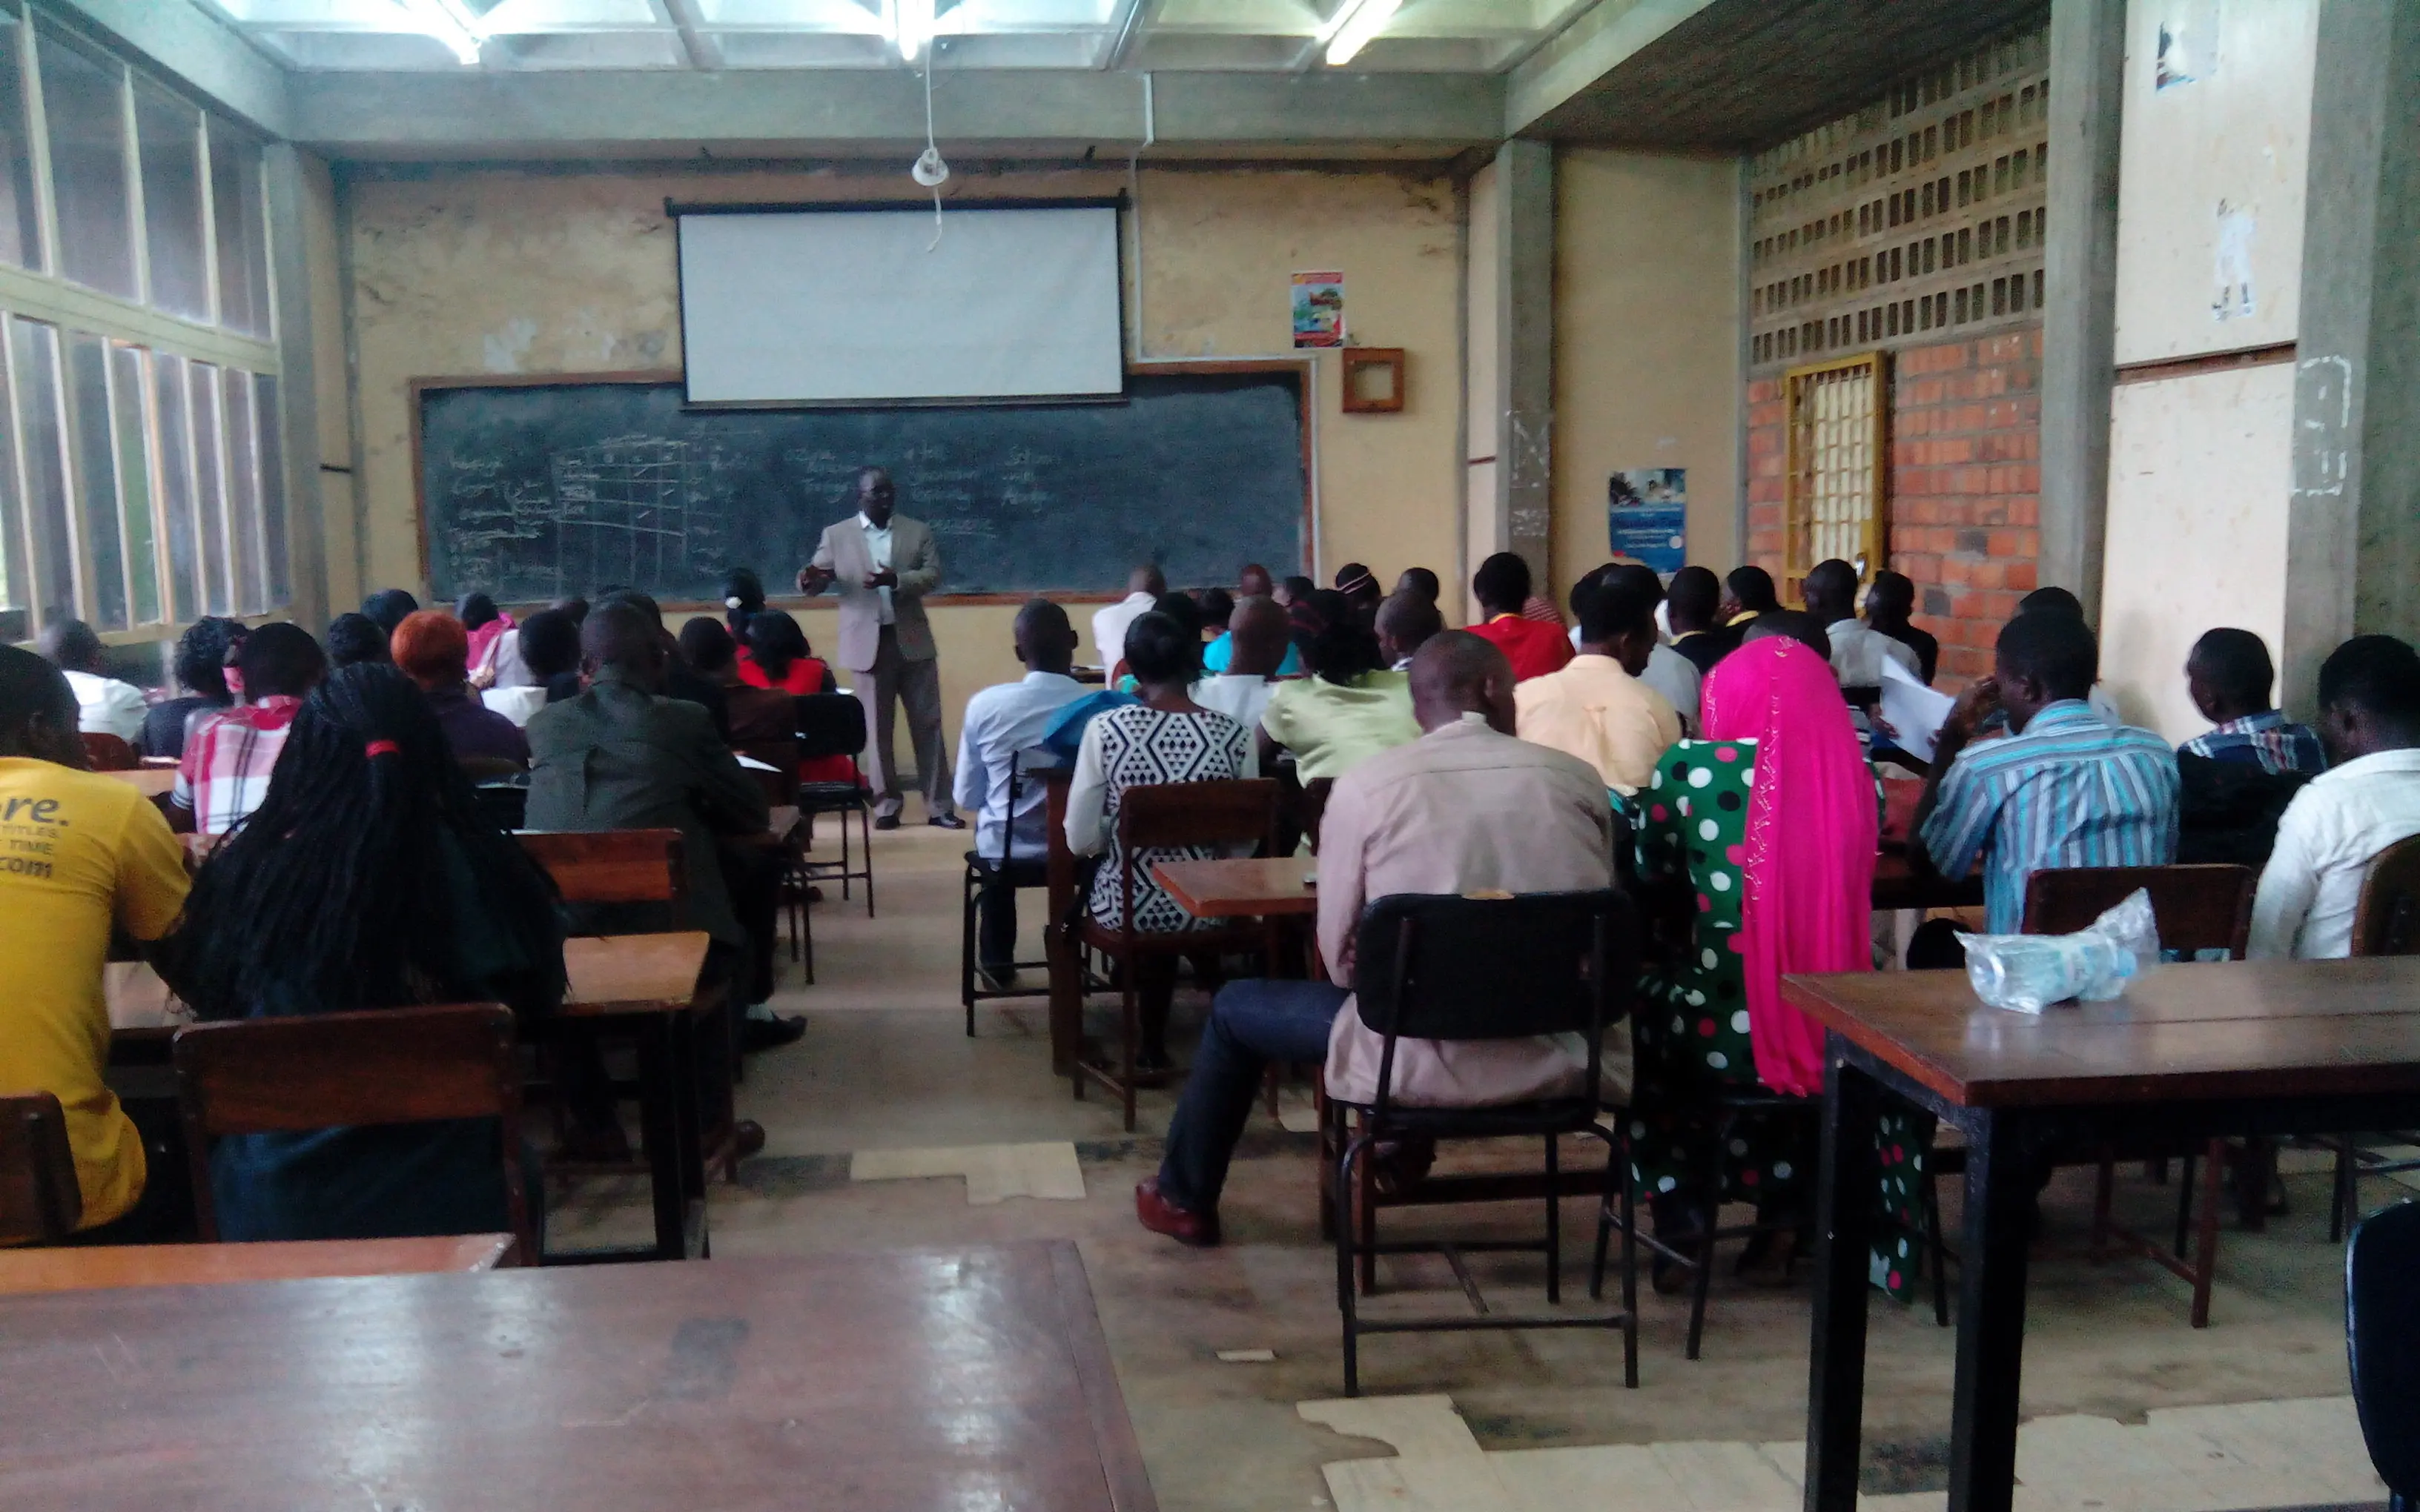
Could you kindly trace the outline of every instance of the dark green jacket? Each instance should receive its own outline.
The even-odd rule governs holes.
[[[715,837],[762,834],[768,823],[768,800],[715,731],[706,711],[691,703],[651,696],[607,671],[578,697],[547,705],[532,717],[526,730],[533,764],[525,824],[530,829],[591,831],[673,827],[683,834],[690,922],[724,943],[744,948],[748,941],[734,911],[717,857]]]

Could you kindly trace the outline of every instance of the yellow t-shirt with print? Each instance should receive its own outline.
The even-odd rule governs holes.
[[[49,1090],[63,1106],[82,1198],[81,1228],[123,1216],[144,1190],[146,1161],[139,1134],[102,1079],[111,1040],[101,976],[115,918],[136,939],[157,939],[177,922],[189,887],[181,846],[156,808],[130,782],[30,758],[0,758],[0,1094]]]

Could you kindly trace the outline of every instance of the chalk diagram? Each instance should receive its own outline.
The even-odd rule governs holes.
[[[447,543],[455,580],[495,584],[515,600],[535,600],[590,591],[601,584],[683,583],[715,557],[724,532],[720,503],[706,481],[712,464],[692,442],[635,434],[551,455],[546,482],[504,476],[495,462],[457,464]]]

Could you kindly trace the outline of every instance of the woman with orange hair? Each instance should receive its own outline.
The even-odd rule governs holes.
[[[503,761],[527,766],[531,756],[525,734],[507,717],[485,707],[473,694],[468,684],[469,634],[460,621],[442,610],[417,610],[404,617],[392,635],[389,651],[396,665],[418,686],[431,707],[456,760]]]

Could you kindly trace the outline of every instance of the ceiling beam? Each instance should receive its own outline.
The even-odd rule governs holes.
[[[231,26],[194,5],[156,0],[64,0],[59,7],[111,34],[157,69],[239,118],[273,136],[288,135],[291,111],[287,77],[277,64]]]
[[[1714,0],[1600,0],[1573,20],[1561,31],[1512,70],[1507,82],[1504,131],[1507,136],[1517,134],[1664,36],[1671,28],[1705,8]]]

